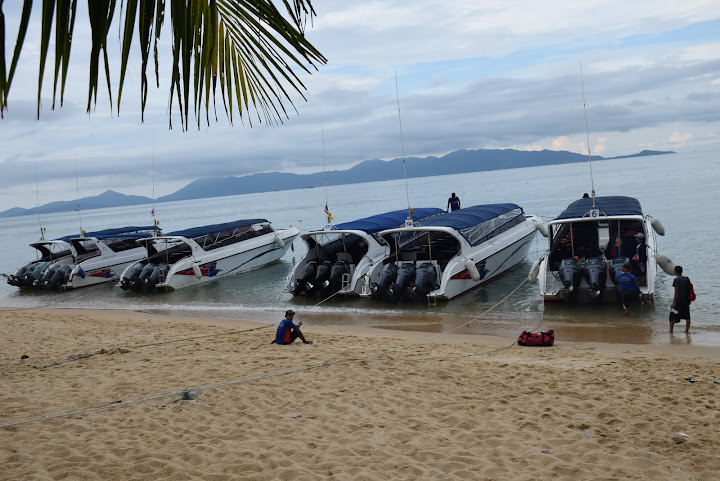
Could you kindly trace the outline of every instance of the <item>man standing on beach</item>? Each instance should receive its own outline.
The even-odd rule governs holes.
[[[306,340],[300,329],[302,322],[301,320],[297,325],[293,323],[293,320],[295,313],[292,309],[285,312],[285,319],[282,320],[277,328],[276,337],[273,343],[283,345],[292,344],[298,337],[302,340],[304,344],[312,344],[312,341]]]
[[[625,315],[629,315],[629,310],[628,306],[633,302],[636,296],[637,296],[641,304],[644,303],[643,297],[636,278],[630,271],[631,266],[627,262],[623,267],[621,273],[617,274],[615,278],[618,288]]]
[[[457,210],[461,208],[460,200],[459,197],[456,197],[456,194],[453,192],[448,200],[447,208],[446,211],[453,211]]]
[[[690,313],[689,309],[690,303],[690,280],[686,277],[682,275],[683,269],[681,266],[676,266],[674,270],[676,277],[673,282],[674,292],[674,297],[671,306],[671,312],[669,317],[670,323],[670,332],[673,333],[674,324],[679,322],[682,318],[686,320],[686,324],[685,333],[689,332],[690,322]]]

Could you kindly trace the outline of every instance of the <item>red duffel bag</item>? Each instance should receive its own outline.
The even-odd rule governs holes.
[[[526,331],[522,332],[517,341],[519,345],[524,346],[552,346],[554,343],[554,330],[550,330],[546,332],[534,333]]]

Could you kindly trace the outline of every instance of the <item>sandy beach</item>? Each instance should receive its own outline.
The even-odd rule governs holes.
[[[528,479],[595,479],[711,480],[720,477],[720,348],[677,344],[634,345],[568,342],[558,338],[553,348],[534,348],[514,346],[511,339],[469,335],[437,335],[422,332],[302,326],[312,345],[272,346],[275,326],[258,322],[176,317],[124,311],[0,309],[0,428],[0,480],[156,480],[161,479],[252,480]]]

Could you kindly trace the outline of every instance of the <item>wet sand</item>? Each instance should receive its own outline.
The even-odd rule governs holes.
[[[400,330],[313,325],[312,316],[297,316],[313,345],[271,346],[275,326],[258,322],[169,316],[123,311],[0,309],[0,375],[4,382],[0,403],[0,480],[35,479],[255,479],[259,480],[364,479],[717,479],[720,409],[720,350],[714,347],[675,343],[639,345],[558,341],[553,348],[527,348],[513,345],[511,338],[459,334],[437,335],[417,331],[409,322]]]

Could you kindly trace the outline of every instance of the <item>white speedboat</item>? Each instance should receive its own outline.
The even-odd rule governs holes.
[[[267,219],[246,219],[229,223],[200,227],[174,232],[154,238],[142,239],[138,241],[147,251],[144,259],[131,265],[122,273],[119,285],[124,290],[130,289],[136,291],[159,289],[177,289],[208,282],[215,279],[244,272],[264,266],[280,259],[285,253],[299,233],[298,228],[274,229]]]
[[[68,236],[54,240],[36,242],[30,245],[38,250],[39,258],[21,267],[14,276],[9,276],[8,283],[15,286],[49,290],[72,289],[117,280],[118,276],[128,265],[137,261],[145,256],[145,249],[137,244],[136,240],[149,237],[155,234],[155,229],[151,226],[140,227],[136,226],[130,226],[82,234],[78,236]]]
[[[513,203],[482,205],[465,208],[440,216],[428,219],[419,226],[408,226],[383,231],[379,233],[391,248],[390,253],[383,261],[374,265],[367,275],[361,295],[371,297],[378,300],[385,299],[396,301],[402,298],[408,298],[419,301],[449,300],[473,288],[490,281],[518,264],[525,258],[537,230],[542,224],[539,218],[525,214],[521,208]]]
[[[582,198],[572,203],[554,220],[548,223],[548,237],[549,247],[546,253],[533,264],[529,277],[530,281],[538,281],[541,294],[545,302],[618,302],[615,276],[629,261],[634,268],[644,299],[652,299],[658,270],[657,264],[667,271],[672,271],[673,265],[666,256],[658,254],[655,234],[664,235],[664,229],[659,220],[643,213],[640,203],[637,199],[623,196],[606,196],[608,197]],[[638,264],[646,258],[643,266]]]
[[[384,240],[378,236],[378,232],[410,223],[422,223],[433,216],[444,214],[443,210],[436,208],[417,208],[413,211],[412,219],[408,219],[408,210],[398,210],[328,227],[324,230],[305,233],[300,236],[307,246],[307,253],[292,269],[287,279],[285,291],[298,295],[312,296],[319,292],[323,295],[329,295],[337,292],[350,295],[360,295],[362,288],[360,282],[369,270],[389,254],[390,248]]]

